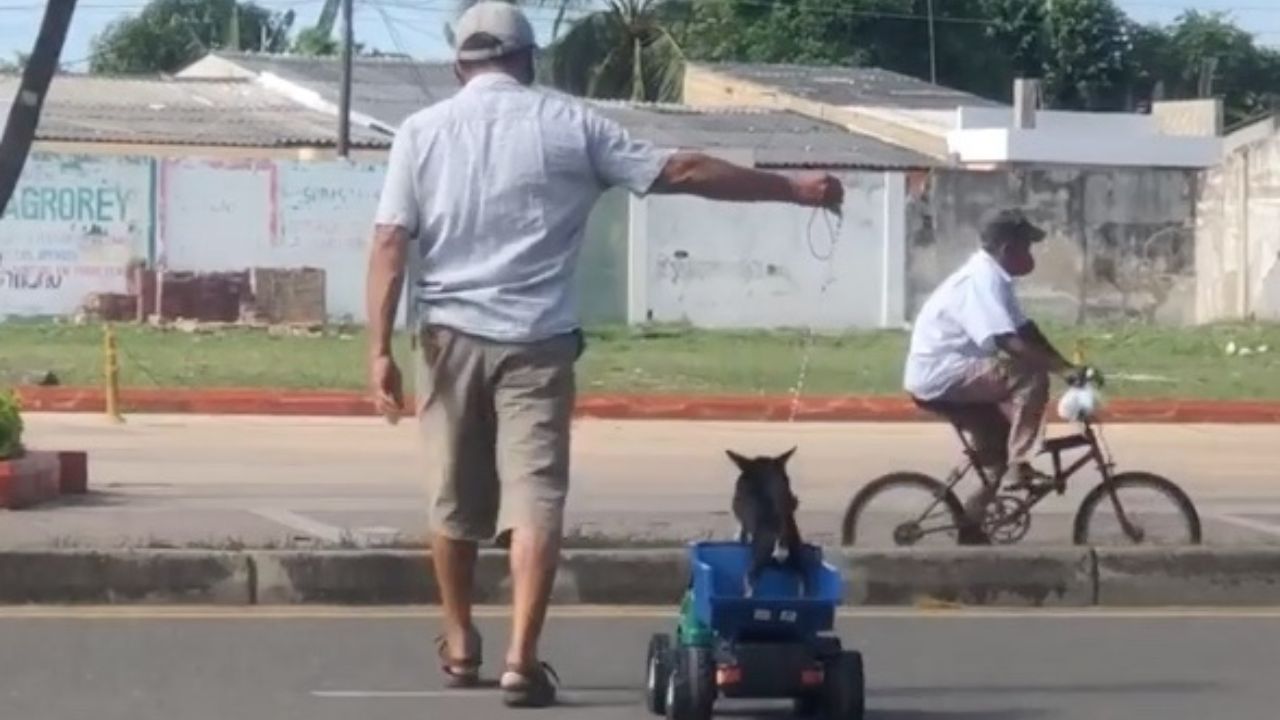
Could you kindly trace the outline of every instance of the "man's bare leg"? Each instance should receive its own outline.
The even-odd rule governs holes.
[[[561,531],[529,528],[516,528],[511,535],[510,560],[513,588],[513,623],[511,643],[507,658],[508,666],[524,669],[536,667],[539,661],[538,644],[545,621],[558,563],[561,540]]]
[[[464,660],[475,661],[479,659],[467,655],[476,649],[468,646],[472,629],[472,595],[474,575],[478,546],[477,542],[453,539],[437,533],[432,539],[432,557],[440,592],[443,616],[444,636],[448,650],[448,660]]]

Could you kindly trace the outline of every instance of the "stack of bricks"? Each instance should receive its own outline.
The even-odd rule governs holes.
[[[161,276],[163,285],[159,293],[161,307],[157,313],[156,271],[135,267],[129,277],[129,293],[138,298],[137,316],[140,320],[157,314],[164,320],[182,319],[210,322],[232,323],[239,321],[241,305],[251,297],[248,272],[195,273],[169,271]]]
[[[267,268],[253,268],[250,273],[254,312],[257,320],[273,324],[308,325],[320,325],[326,321],[325,286],[325,274],[322,269],[314,268],[283,269]]]

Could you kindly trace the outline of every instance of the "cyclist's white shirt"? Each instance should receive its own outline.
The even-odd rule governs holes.
[[[916,318],[905,368],[904,389],[921,400],[938,399],[953,386],[964,379],[974,363],[993,357],[996,353],[995,338],[1015,331],[1027,322],[1018,302],[1010,275],[987,252],[979,250],[965,264],[946,279],[927,300]]]

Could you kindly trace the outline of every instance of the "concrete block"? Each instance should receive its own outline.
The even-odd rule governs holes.
[[[1170,549],[1146,548],[1097,549],[1098,604],[1105,606],[1280,606],[1280,548],[1199,548]]]
[[[248,604],[251,600],[251,575],[247,558],[236,553],[199,551],[17,551],[0,553],[0,603],[185,604]]]
[[[60,494],[60,461],[56,453],[30,451],[16,459],[0,461],[0,508],[21,509],[54,499]]]
[[[64,495],[82,495],[88,492],[88,460],[87,453],[82,451],[62,451],[57,453],[60,466],[59,473],[59,492]]]
[[[841,568],[844,575],[846,605],[910,605],[935,601],[983,606],[1078,607],[1092,604],[1094,596],[1094,573],[1092,553],[1087,549],[944,548],[927,550],[845,551],[828,552],[828,561]]]

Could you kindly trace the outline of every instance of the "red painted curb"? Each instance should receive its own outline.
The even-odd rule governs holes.
[[[373,404],[358,392],[243,389],[134,388],[121,391],[121,410],[126,413],[231,414],[319,416],[374,416]],[[576,409],[578,416],[603,419],[620,419],[752,421],[787,421],[791,416],[791,398],[784,396],[644,395],[602,394],[581,396]],[[1108,405],[1105,420],[1123,423],[1280,423],[1280,402],[1158,399],[1118,399]],[[921,412],[904,396],[829,396],[800,398],[795,415],[796,421],[895,422],[934,420],[932,416]],[[17,389],[26,410],[42,412],[103,412],[105,404],[100,388],[26,387]]]

